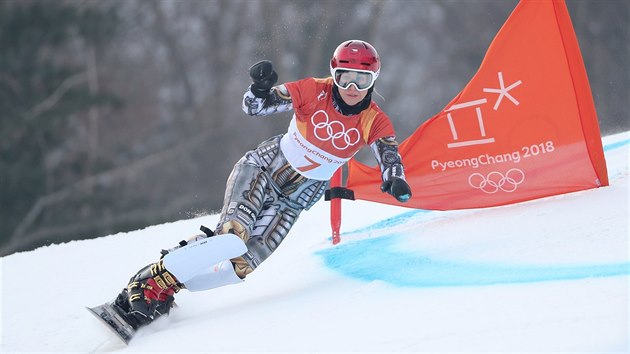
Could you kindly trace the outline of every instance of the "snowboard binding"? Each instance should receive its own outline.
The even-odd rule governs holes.
[[[179,283],[175,277],[167,271],[163,264],[162,259],[159,262],[151,264],[143,268],[135,275],[131,278],[127,288],[123,289],[114,301],[113,306],[117,307],[123,312],[123,316],[130,325],[137,329],[152,322],[163,315],[168,315],[174,303],[174,294],[184,288],[184,285]]]

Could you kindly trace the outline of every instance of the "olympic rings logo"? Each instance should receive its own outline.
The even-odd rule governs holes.
[[[331,140],[333,146],[339,150],[344,150],[358,143],[361,139],[361,135],[358,129],[352,128],[346,131],[345,126],[339,121],[334,121],[330,122],[328,114],[324,110],[316,111],[311,118],[311,122],[314,127],[313,132],[315,137],[321,141],[326,141]]]
[[[492,172],[485,176],[479,173],[474,173],[470,175],[468,181],[471,187],[479,189],[488,194],[493,194],[499,191],[499,190],[510,193],[516,191],[517,187],[524,181],[525,175],[523,171],[519,169],[514,168],[507,171],[504,176],[501,172]]]

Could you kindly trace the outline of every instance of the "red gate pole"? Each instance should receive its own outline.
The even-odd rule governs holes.
[[[332,241],[333,245],[339,244],[340,240],[341,212],[341,198],[337,197],[338,198],[330,198],[330,217],[332,232]],[[330,185],[331,191],[335,187],[340,187],[342,183],[342,168],[339,168],[332,177],[330,181]]]

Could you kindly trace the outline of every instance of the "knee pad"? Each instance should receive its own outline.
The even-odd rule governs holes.
[[[219,263],[210,268],[205,272],[194,277],[184,283],[185,287],[190,291],[200,291],[207,290],[227,285],[241,283],[242,279],[237,275],[231,261],[227,260]]]

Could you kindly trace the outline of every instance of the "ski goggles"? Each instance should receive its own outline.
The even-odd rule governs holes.
[[[332,75],[334,83],[340,88],[344,89],[348,89],[353,84],[358,91],[363,91],[367,90],[372,87],[378,75],[379,74],[369,71],[359,70],[355,70],[340,68],[336,68],[331,70]]]

